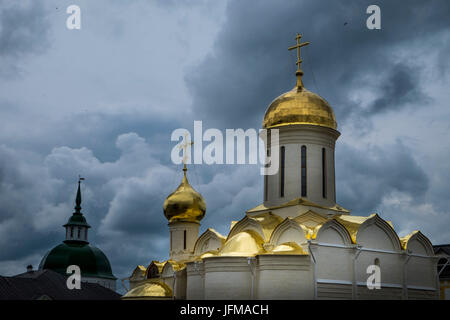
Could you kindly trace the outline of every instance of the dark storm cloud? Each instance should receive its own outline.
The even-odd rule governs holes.
[[[8,76],[13,76],[18,70],[19,66],[18,59],[34,54],[39,54],[44,52],[49,45],[48,39],[49,27],[44,3],[39,1],[2,1],[0,4],[0,56],[3,60],[0,69],[0,74]]]
[[[337,196],[340,203],[345,207],[352,210],[352,213],[356,215],[366,215],[372,212],[377,211],[384,197],[389,195],[395,191],[407,194],[413,199],[415,203],[419,203],[424,200],[427,191],[429,187],[429,180],[424,171],[414,159],[411,150],[405,146],[399,141],[394,145],[386,145],[382,147],[369,147],[362,149],[358,149],[345,144],[340,144],[337,149],[336,156],[337,159],[336,166]]]
[[[393,66],[386,80],[380,86],[380,92],[379,97],[374,100],[365,113],[367,115],[381,113],[389,110],[401,108],[406,104],[410,103],[414,104],[426,102],[428,99],[417,85],[417,81],[416,76],[411,76],[415,73],[413,69],[403,64],[398,64]]]
[[[435,62],[426,59],[429,52],[415,50],[433,43],[433,50],[438,51],[446,42],[436,43],[433,39],[448,35],[450,5],[449,1],[407,1],[380,1],[376,3],[381,7],[382,30],[367,30],[366,25],[366,8],[372,3],[368,1],[285,1],[281,2],[267,1],[230,1],[227,12],[227,21],[217,38],[214,51],[205,61],[188,73],[187,82],[194,98],[193,107],[199,118],[215,119],[216,125],[232,127],[239,126],[260,126],[264,110],[273,98],[294,86],[295,59],[292,53],[287,53],[287,47],[293,44],[296,31],[303,34],[303,41],[311,41],[311,45],[303,50],[303,69],[305,73],[304,81],[307,88],[320,94],[333,106],[341,125],[352,114],[351,121],[361,121],[360,117],[405,107],[406,103],[416,103],[418,98],[424,99],[425,95],[420,88],[421,61],[431,64]],[[370,90],[375,96],[368,110],[361,107],[358,102],[351,99],[349,94],[363,88]],[[397,55],[406,50],[412,63],[409,67],[402,63],[405,59]]]

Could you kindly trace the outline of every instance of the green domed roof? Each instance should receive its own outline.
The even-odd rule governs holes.
[[[98,277],[112,279],[117,279],[112,273],[110,262],[104,253],[99,249],[86,243],[66,240],[65,242],[57,246],[48,252],[43,258],[39,266],[39,269],[50,269],[54,271],[67,276],[66,270],[69,265],[76,265],[80,267],[81,275],[85,277]]]

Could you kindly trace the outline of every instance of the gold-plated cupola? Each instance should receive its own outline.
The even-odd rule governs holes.
[[[183,170],[184,173],[182,181],[176,190],[168,196],[164,202],[163,207],[165,217],[168,219],[169,223],[180,221],[181,222],[192,222],[199,223],[206,213],[206,205],[203,198],[189,183],[186,175],[187,169],[185,164]]]
[[[302,80],[303,72],[300,67],[301,63],[300,48],[309,44],[310,42],[300,43],[301,34],[296,35],[297,45],[290,47],[289,50],[297,49],[297,66],[296,75],[297,79],[296,86],[290,91],[276,98],[270,105],[265,114],[262,127],[266,129],[289,125],[303,124],[316,125],[337,130],[337,124],[333,110],[325,99],[314,93],[304,88]]]

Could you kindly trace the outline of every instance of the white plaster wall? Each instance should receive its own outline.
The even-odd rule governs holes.
[[[250,299],[251,295],[251,273],[247,258],[245,257],[213,257],[204,259],[205,269],[205,299],[214,299],[233,300]]]
[[[284,197],[280,197],[280,169],[276,175],[268,176],[267,180],[268,184],[268,198],[265,202],[265,206],[275,206],[291,200],[295,198],[301,197],[301,148],[304,144],[307,148],[307,194],[306,199],[324,206],[333,206],[335,203],[335,178],[334,155],[335,140],[337,139],[338,133],[334,130],[317,126],[301,125],[280,128],[280,144],[278,148],[284,146],[286,151],[285,174],[285,192]],[[322,148],[326,148],[327,170],[327,198],[323,198],[322,193]]]
[[[197,242],[199,225],[198,223],[181,222],[174,222],[169,225],[171,236],[171,246],[170,255],[171,259],[176,260],[182,260],[187,259],[192,256],[195,244],[196,240]],[[186,229],[186,249],[184,249],[184,232]]]
[[[257,274],[257,282],[255,286],[256,292],[255,299],[285,299],[289,300],[296,299],[314,299],[314,292],[313,271],[309,256],[285,255],[263,255],[257,257],[257,264],[256,268]]]
[[[365,284],[370,275],[367,272],[367,266],[375,264],[375,259],[379,258],[379,263],[381,274],[381,284],[393,284],[403,286],[403,268],[405,256],[401,253],[395,253],[397,254],[378,252],[366,251],[362,251],[356,261],[357,275],[357,281]]]
[[[316,278],[319,279],[341,281],[346,281],[353,282],[353,259],[354,249],[350,248],[344,248],[320,246],[310,246],[316,259]]]
[[[411,256],[407,264],[407,276],[408,286],[419,287],[428,287],[435,288],[437,285],[437,270],[434,259],[422,257]]]
[[[186,298],[189,300],[201,300],[205,298],[204,293],[204,270],[203,263],[198,263],[196,269],[194,261],[186,265],[187,273],[187,285]]]

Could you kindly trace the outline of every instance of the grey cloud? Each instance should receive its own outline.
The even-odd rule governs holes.
[[[387,79],[381,85],[380,92],[377,99],[373,102],[365,112],[365,115],[370,114],[375,114],[385,112],[393,109],[397,110],[409,103],[416,105],[420,103],[426,104],[431,99],[425,95],[417,85],[417,81],[415,73],[416,71],[409,67],[403,64],[398,64],[393,66]]]
[[[20,69],[18,59],[23,58],[32,54],[41,54],[49,47],[49,23],[45,9],[45,4],[40,1],[30,1],[10,2],[5,1],[0,4],[0,52],[3,62],[0,68],[0,74],[8,77],[17,75]]]
[[[343,144],[339,144],[337,148],[336,158],[337,200],[345,207],[352,210],[352,213],[356,215],[365,215],[378,210],[384,197],[389,195],[396,191],[407,194],[413,198],[415,203],[419,203],[424,200],[429,187],[429,179],[424,171],[412,156],[410,149],[405,146],[399,141],[394,145],[387,145],[382,148],[371,146],[356,148]]]
[[[450,4],[445,1],[424,2],[412,0],[402,7],[398,1],[382,1],[378,4],[382,11],[382,30],[368,30],[365,25],[366,15],[365,11],[370,1],[286,1],[281,4],[271,1],[244,2],[230,1],[227,12],[227,22],[218,36],[214,52],[185,78],[194,98],[193,107],[197,114],[208,119],[215,118],[218,126],[260,126],[264,110],[273,98],[290,89],[294,84],[294,60],[287,51],[287,47],[293,44],[295,32],[303,33],[305,41],[311,41],[311,45],[305,48],[303,56],[306,86],[326,98],[334,108],[341,125],[347,120],[360,121],[365,112],[350,97],[355,91],[377,87],[376,83],[395,83],[393,88],[381,87],[374,100],[372,111],[395,110],[423,95],[420,89],[420,66],[412,65],[413,72],[406,72],[406,67],[400,64],[395,53],[400,50],[407,50],[411,60],[426,59],[415,44],[432,43],[438,46],[433,50],[448,50],[443,41],[440,45],[432,39],[445,37],[448,32],[448,20],[444,17],[450,13]],[[417,29],[417,21],[421,21],[418,32],[410,32]],[[373,79],[387,70],[382,78]]]

